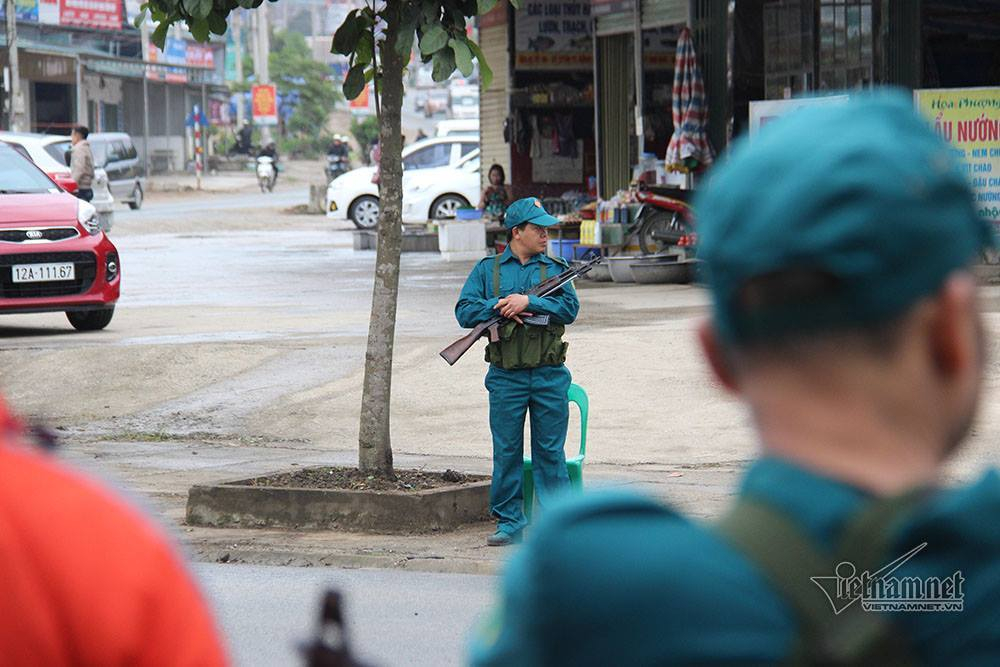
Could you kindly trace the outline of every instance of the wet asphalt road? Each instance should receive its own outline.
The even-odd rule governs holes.
[[[349,639],[360,658],[376,666],[441,667],[464,664],[465,647],[472,625],[491,605],[495,578],[481,575],[443,574],[388,570],[356,570],[197,564],[196,573],[215,608],[219,622],[228,639],[235,664],[242,667],[302,665],[295,648],[299,642],[312,638],[323,592],[330,587],[340,590],[344,597]]]
[[[253,208],[267,208],[288,207],[308,202],[308,189],[298,189],[268,193],[251,193],[213,196],[208,202],[202,197],[193,197],[186,199],[179,197],[164,201],[147,200],[141,209],[135,211],[122,207],[115,207],[115,224],[143,221],[161,221],[172,217],[189,215],[206,211],[207,206],[214,211],[220,211]]]

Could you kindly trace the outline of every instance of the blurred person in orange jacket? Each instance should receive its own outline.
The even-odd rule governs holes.
[[[0,583],[0,663],[9,666],[129,665],[214,667],[229,663],[208,607],[172,545],[155,525],[108,489],[61,464],[32,444],[32,436],[7,411],[0,398]]]

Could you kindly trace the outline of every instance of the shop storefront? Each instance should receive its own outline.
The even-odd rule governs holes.
[[[680,28],[689,22],[689,0],[649,2],[624,2],[613,0],[594,0],[593,7],[595,31],[594,54],[596,89],[598,194],[604,199],[629,186],[636,167],[645,159],[662,160],[672,133],[671,106],[675,48]]]
[[[534,195],[549,198],[559,198],[570,192],[584,197],[592,190],[596,173],[596,149],[594,126],[592,31],[589,0],[565,2],[547,0],[527,3],[518,11],[501,6],[480,19],[480,37],[484,52],[494,71],[494,81],[490,88],[481,92],[480,119],[484,182],[490,165],[499,164],[504,168],[515,197]]]
[[[193,136],[188,121],[194,107],[211,110],[213,99],[219,107],[228,96],[228,89],[220,83],[222,76],[215,65],[198,67],[181,64],[92,56],[82,60],[84,81],[104,82],[104,86],[96,85],[97,97],[89,97],[95,86],[85,85],[87,117],[92,128],[101,131],[122,131],[132,135],[140,158],[153,171],[179,170],[183,168],[194,156]]]
[[[635,206],[631,195],[615,196],[628,189],[638,168],[652,161],[663,182],[669,179],[661,164],[672,134],[671,107],[675,51],[680,28],[689,22],[689,0],[625,1],[595,0],[576,2],[537,1],[525,3],[520,10],[498,9],[482,18],[479,29],[484,51],[497,74],[492,87],[481,93],[481,128],[484,182],[491,163],[504,165],[515,198],[532,195],[542,197],[547,208],[562,219],[562,225],[552,230],[551,253],[572,260],[592,252],[611,254],[629,251],[638,241],[633,231]]]
[[[1000,80],[1000,15],[995,2],[940,0],[593,0],[587,3],[527,2],[520,11],[503,7],[482,18],[480,38],[497,75],[493,88],[481,93],[484,179],[489,164],[504,165],[516,197],[533,194],[569,211],[550,252],[569,258],[595,251],[610,255],[647,254],[680,254],[686,262],[693,236],[656,231],[645,240],[663,239],[666,244],[642,243],[644,224],[636,215],[648,194],[633,187],[637,179],[664,187],[674,184],[692,185],[691,179],[671,177],[664,160],[674,130],[672,114],[675,69],[691,73],[690,61],[699,69],[696,112],[705,134],[698,133],[698,146],[710,144],[719,154],[750,126],[750,103],[889,84],[918,88],[954,88],[995,87]],[[659,219],[691,218],[686,203],[663,201]],[[996,193],[983,191],[983,205],[993,216]],[[589,29],[578,32],[574,15],[589,16]],[[979,160],[993,148],[980,146],[972,157]],[[574,192],[582,195],[553,202],[550,198]],[[711,160],[704,158],[693,168],[700,173]],[[677,267],[642,267],[650,273]],[[577,52],[590,40],[589,54]],[[970,169],[993,168],[976,163]],[[668,197],[688,199],[673,191]],[[678,40],[685,42],[679,57]]]

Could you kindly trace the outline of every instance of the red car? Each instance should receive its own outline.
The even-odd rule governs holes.
[[[65,312],[71,325],[78,330],[97,330],[105,328],[111,321],[120,292],[121,272],[118,251],[101,229],[93,206],[61,190],[45,173],[10,147],[0,143],[0,313]]]

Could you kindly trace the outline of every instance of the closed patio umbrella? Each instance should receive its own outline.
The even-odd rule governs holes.
[[[708,113],[705,99],[704,84],[696,58],[690,28],[684,27],[679,36],[676,51],[672,104],[672,118],[674,127],[665,158],[666,168],[671,171],[689,173],[700,171],[712,163],[714,153],[707,136]]]

